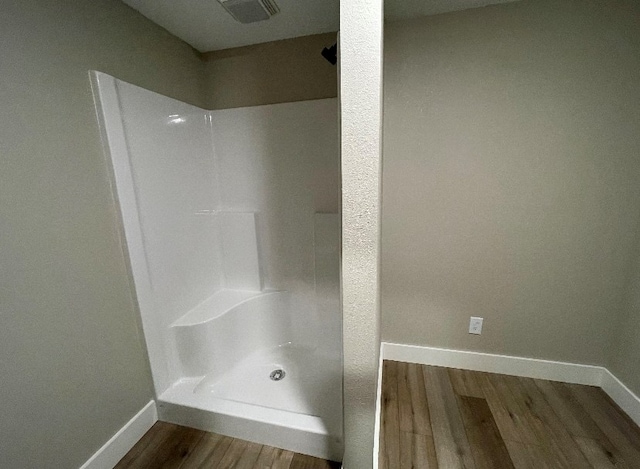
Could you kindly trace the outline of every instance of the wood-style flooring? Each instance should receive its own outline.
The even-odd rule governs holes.
[[[133,468],[142,469],[267,469],[340,469],[340,464],[296,453],[203,431],[163,422],[157,422],[117,465],[115,469]]]
[[[382,380],[383,396],[379,467],[383,469],[469,468],[562,469],[583,469],[640,468],[640,429],[600,388],[486,373],[385,361]]]

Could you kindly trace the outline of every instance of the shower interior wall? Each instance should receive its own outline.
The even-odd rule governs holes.
[[[341,322],[338,291],[338,265],[340,170],[336,98],[214,111],[204,110],[95,72],[92,76],[107,154],[111,154],[115,184],[142,321],[156,393],[159,397],[176,383],[192,375],[180,354],[174,327],[215,294],[224,291],[286,292],[292,341],[339,360],[341,352]],[[240,326],[232,330],[239,340],[255,340]],[[225,313],[224,307],[213,316]],[[329,258],[321,250],[330,250]]]

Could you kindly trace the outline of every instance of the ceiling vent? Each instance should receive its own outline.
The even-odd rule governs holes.
[[[235,19],[241,23],[252,23],[266,20],[280,11],[278,7],[273,0],[218,0],[219,2]]]

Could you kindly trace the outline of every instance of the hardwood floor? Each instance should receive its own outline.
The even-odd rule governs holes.
[[[455,468],[580,469],[640,468],[640,429],[600,388],[486,373],[386,361],[383,365],[382,390],[382,420],[379,469],[451,469]]]
[[[117,465],[115,469],[133,468],[139,469],[255,469],[340,469],[340,464],[280,449],[163,422],[157,422]]]

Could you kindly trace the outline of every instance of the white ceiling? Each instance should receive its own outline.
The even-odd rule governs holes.
[[[455,11],[481,7],[494,4],[513,2],[518,0],[385,0],[385,20],[394,20],[411,18],[415,17],[432,15]]]
[[[127,4],[201,52],[224,49],[296,37],[335,31],[339,30],[339,0],[274,0],[280,9],[280,13],[265,21],[248,24],[242,24],[233,19],[216,0],[122,0]]]
[[[339,0],[275,0],[281,11],[269,20],[250,24],[242,24],[234,20],[216,0],[122,0],[154,22],[163,27],[201,52],[224,49],[296,37],[335,31],[339,30]],[[512,1],[515,0],[385,0],[385,18],[391,20],[430,15]]]

